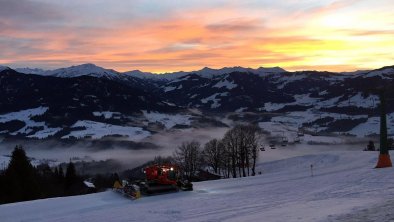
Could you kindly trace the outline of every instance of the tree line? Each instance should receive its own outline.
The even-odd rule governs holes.
[[[186,178],[193,180],[193,178],[202,168],[207,167],[211,168],[212,172],[225,178],[234,177],[232,178],[241,177],[252,176],[256,175],[256,165],[259,147],[258,146],[259,137],[261,134],[260,128],[255,125],[236,125],[235,127],[227,131],[222,139],[213,139],[209,141],[202,147],[200,143],[196,141],[185,142],[177,148],[173,156],[174,161],[180,168]]]
[[[16,146],[13,151],[7,168],[0,173],[0,204],[24,201],[46,198],[84,194],[96,191],[84,185],[84,177],[77,174],[74,164],[70,161],[66,166],[64,171],[62,165],[52,168],[47,164],[41,164],[37,166],[33,166],[27,156],[25,151],[22,146]],[[111,187],[115,178],[111,177],[99,175],[94,178],[99,186]]]

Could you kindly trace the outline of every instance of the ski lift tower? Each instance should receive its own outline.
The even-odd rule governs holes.
[[[388,149],[387,132],[387,127],[386,106],[385,90],[381,89],[379,90],[380,106],[380,152],[378,162],[375,168],[381,168],[392,167],[392,163],[390,157]]]

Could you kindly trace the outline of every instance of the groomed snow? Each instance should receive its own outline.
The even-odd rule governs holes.
[[[76,130],[67,135],[61,138],[64,139],[72,137],[79,138],[90,137],[93,139],[99,139],[105,136],[117,135],[126,136],[128,140],[139,141],[151,135],[151,133],[142,129],[143,128],[137,127],[121,126],[92,121],[88,120],[78,120],[71,128],[83,127],[85,129],[80,130]]]
[[[168,194],[146,197],[132,201],[112,191],[80,196],[56,198],[9,204],[0,205],[0,213],[2,222],[17,221],[55,221],[59,222],[78,221],[228,221],[263,221],[268,222],[275,221],[300,221],[304,222],[327,221],[364,221],[359,213],[368,210],[370,221],[389,221],[393,211],[393,207],[377,208],[372,206],[387,206],[394,197],[394,189],[392,182],[393,168],[379,169],[374,169],[378,157],[378,152],[348,151],[325,151],[314,154],[307,154],[259,164],[257,169],[263,174],[254,177],[220,180],[194,183],[194,191]],[[273,153],[279,150],[270,150],[265,152]],[[313,178],[311,174],[311,163],[313,167]],[[361,220],[352,220],[352,218],[361,218]]]

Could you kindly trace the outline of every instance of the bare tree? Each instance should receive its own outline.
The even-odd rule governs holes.
[[[202,153],[204,162],[209,166],[213,168],[213,169],[216,174],[219,173],[221,166],[222,161],[221,161],[224,155],[224,148],[223,144],[220,140],[216,139],[211,140],[205,144],[204,149]]]
[[[253,177],[255,174],[255,168],[258,156],[258,141],[260,136],[261,131],[259,127],[255,125],[247,125],[243,127],[245,145],[247,152],[246,163],[248,167],[248,177],[249,175],[249,168],[251,168]]]
[[[227,131],[223,139],[223,142],[225,146],[227,155],[229,156],[229,162],[228,164],[231,171],[231,174],[233,178],[237,178],[237,167],[238,163],[239,143],[239,139],[240,139],[237,126],[233,128],[228,131]]]
[[[174,158],[180,167],[187,179],[191,180],[195,174],[196,174],[200,167],[201,163],[201,152],[200,143],[199,143],[195,141],[190,141],[192,142],[186,142],[182,143],[182,145],[178,147],[174,154]]]
[[[223,139],[224,146],[226,151],[230,157],[231,172],[233,177],[237,177],[237,169],[238,171],[238,175],[244,177],[250,174],[250,170],[252,171],[252,175],[255,175],[255,167],[258,155],[258,146],[257,144],[259,131],[260,131],[258,127],[254,125],[237,125],[226,133]]]

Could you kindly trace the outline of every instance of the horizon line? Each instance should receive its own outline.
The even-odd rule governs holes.
[[[387,65],[379,67],[369,68],[356,68],[352,70],[340,71],[330,71],[323,69],[308,69],[307,67],[298,69],[284,68],[285,67],[275,66],[268,67],[262,66],[255,67],[233,66],[224,66],[220,68],[212,68],[207,66],[197,69],[186,70],[182,70],[174,71],[176,70],[160,71],[144,71],[140,69],[132,69],[124,71],[119,71],[113,68],[107,68],[103,66],[90,62],[85,62],[87,63],[82,63],[69,65],[64,67],[60,67],[52,69],[43,68],[39,67],[33,67],[25,66],[25,67],[10,65],[0,65],[1,66],[5,66],[10,68],[14,70],[27,68],[30,69],[40,69],[46,71],[52,71],[58,69],[67,68],[84,65],[91,64],[98,67],[108,70],[112,70],[119,73],[124,73],[128,72],[137,71],[144,73],[154,74],[159,75],[176,73],[181,72],[197,72],[207,68],[213,70],[219,70],[227,68],[238,68],[251,69],[256,70],[260,68],[269,69],[278,68],[282,69],[286,72],[290,72],[313,71],[321,72],[344,73],[348,73],[362,71],[367,71],[379,69],[381,68],[393,66],[394,65]],[[316,68],[318,66],[312,66]]]

